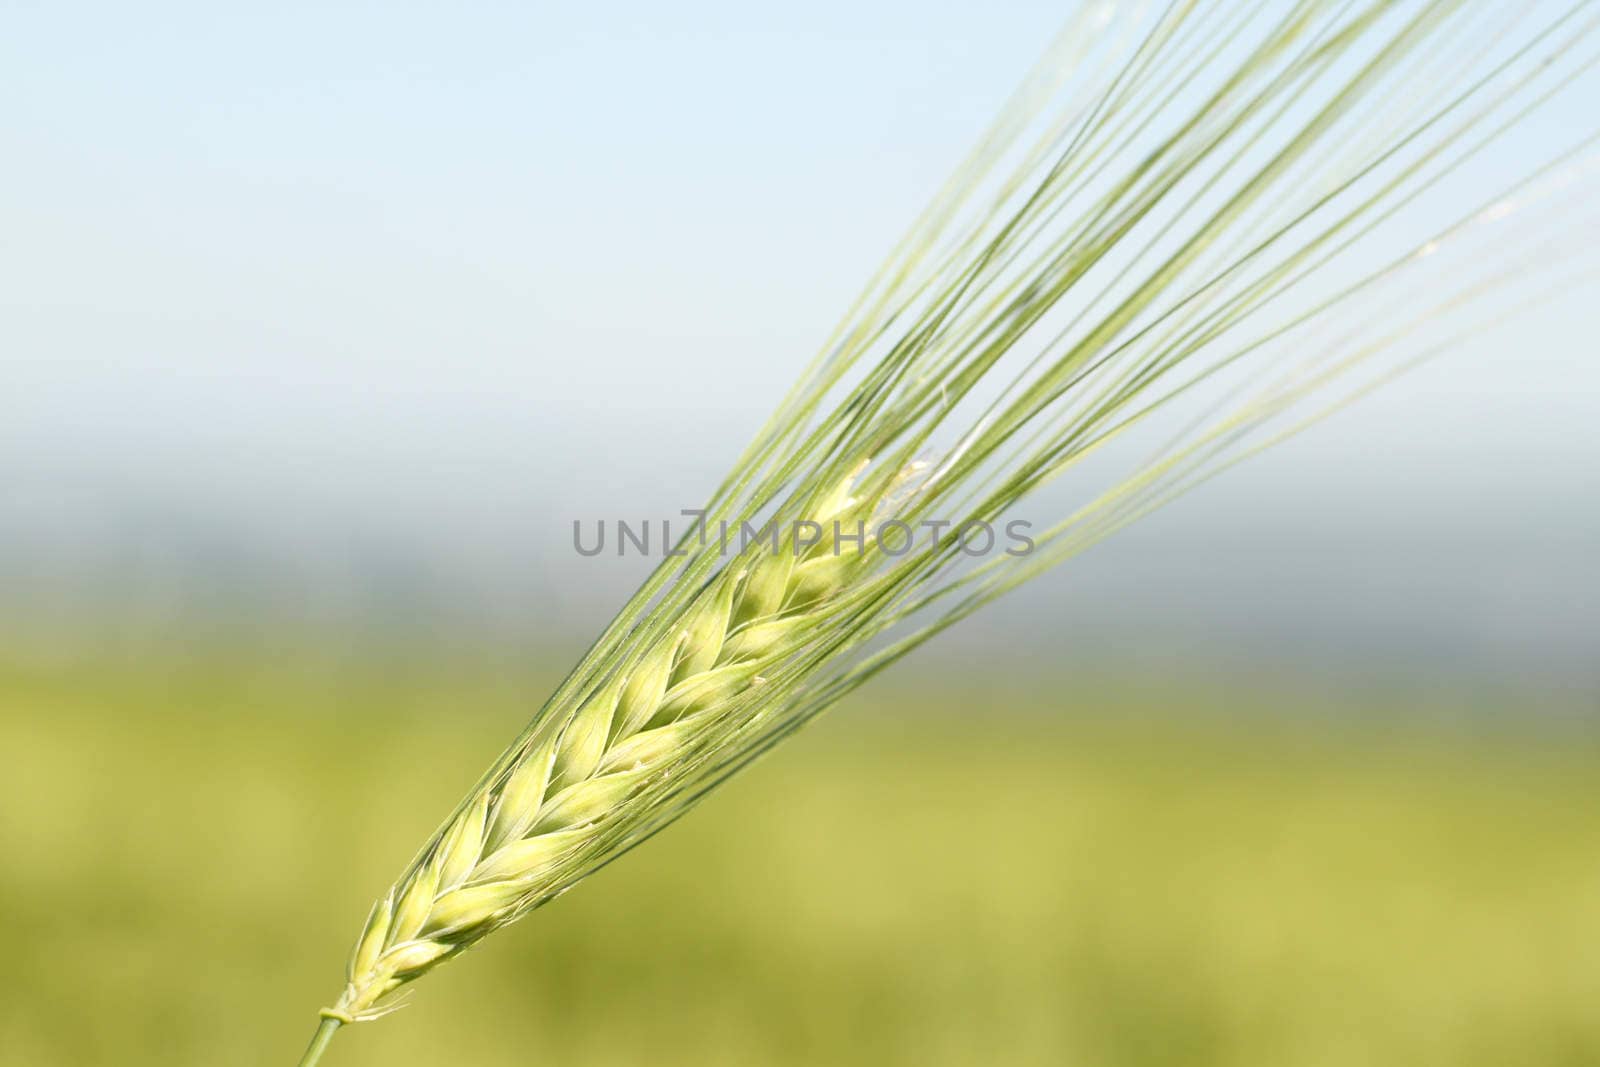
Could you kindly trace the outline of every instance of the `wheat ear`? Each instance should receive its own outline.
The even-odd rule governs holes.
[[[893,661],[1019,585],[1274,441],[1526,305],[1514,281],[1557,278],[1593,254],[1600,196],[1575,179],[1600,172],[1592,129],[1506,186],[1476,190],[1469,212],[1429,220],[1420,246],[1387,221],[1462,173],[1507,130],[1599,69],[1600,0],[1572,0],[1547,13],[1467,0],[1301,0],[1289,5],[1083,4],[1068,31],[894,253],[705,506],[705,523],[810,522],[824,534],[816,545],[794,536],[729,557],[704,546],[663,562],[375,906],[350,961],[346,983],[301,1063],[314,1064],[339,1025],[382,1015],[402,986],[569,887],[683,813],[699,796]],[[1036,534],[1031,552],[973,562],[938,534],[890,553],[880,539],[839,552],[840,528],[889,516],[924,526],[998,523],[1091,457],[1116,458],[1118,447],[1157,448],[1126,476]],[[916,456],[943,455],[930,474],[915,470]],[[1543,233],[1526,207],[1546,198]]]
[[[563,866],[599,839],[611,819],[656,783],[669,781],[675,764],[693,756],[708,737],[738,730],[757,707],[741,696],[764,681],[762,672],[785,658],[856,571],[871,565],[872,552],[842,551],[832,535],[876,514],[884,496],[869,502],[850,497],[854,474],[809,513],[819,536],[801,539],[797,534],[756,542],[709,581],[684,613],[681,626],[662,636],[631,668],[619,671],[578,706],[561,728],[524,746],[487,788],[482,788],[424,851],[419,863],[376,904],[349,960],[347,985],[337,1003],[323,1012],[325,1018],[347,1023],[384,1013],[378,1003],[395,990],[556,893]]]

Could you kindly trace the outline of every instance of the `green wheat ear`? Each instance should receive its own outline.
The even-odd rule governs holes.
[[[1594,67],[1595,0],[1576,1],[1549,17],[1463,0],[1247,0],[1227,6],[1177,0],[1154,12],[1087,4],[887,262],[706,505],[703,522],[636,592],[578,665],[373,907],[351,955],[345,982],[302,1063],[316,1063],[338,1026],[383,1015],[402,987],[567,889],[685,812],[700,797],[879,670],[999,596],[1239,460],[1520,307],[1504,282],[1570,263],[1592,249],[1594,198],[1578,188],[1595,134],[1527,167],[1510,188],[1479,187],[1474,211],[1429,218],[1426,241],[1395,243],[1393,219],[1433,209],[1441,182],[1467,180],[1487,147]],[[1133,447],[1138,461],[1030,539],[1031,551],[973,559],[958,532],[1000,523],[1044,488],[1084,462]],[[728,551],[705,531],[772,522],[780,537]],[[850,537],[893,520],[914,533],[904,550]],[[1540,239],[1536,203],[1555,220]],[[796,523],[822,533],[809,545]]]
[[[351,957],[346,989],[327,1016],[343,1022],[371,1016],[385,995],[562,890],[564,872],[578,856],[599,854],[611,827],[672,783],[671,770],[706,745],[750,727],[760,717],[763,670],[775,670],[808,629],[816,629],[835,594],[872,561],[869,554],[833,554],[820,545],[806,551],[790,537],[776,552],[754,548],[723,568],[682,611],[683,625],[662,635],[576,706],[558,730],[516,749],[499,773],[470,799],[409,873],[375,907]],[[873,512],[839,492],[810,515],[817,522]]]

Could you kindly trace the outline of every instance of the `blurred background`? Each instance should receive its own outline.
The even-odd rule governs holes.
[[[0,152],[0,562],[0,891],[13,961],[0,979],[0,1064],[290,1063],[338,985],[345,951],[372,899],[643,577],[649,562],[573,552],[572,521],[657,516],[696,505],[1059,25],[1057,4],[895,3],[784,8],[708,3],[545,9],[520,5],[13,5],[0,44]],[[1600,373],[1591,356],[1600,313],[1583,292],[1421,371],[1036,582],[864,692],[637,854],[424,984],[414,1008],[338,1040],[328,1062],[1344,1064],[1600,1063],[1600,822],[1592,814],[1600,767]],[[1552,145],[1593,123],[1580,99],[1546,112],[1525,136]]]

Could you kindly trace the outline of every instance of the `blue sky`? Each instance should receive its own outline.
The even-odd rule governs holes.
[[[183,526],[259,542],[266,557],[344,567],[351,543],[387,545],[399,563],[466,590],[499,588],[492,575],[521,570],[540,597],[625,588],[633,573],[575,574],[564,550],[572,513],[691,502],[754,427],[889,246],[979,132],[1064,17],[1060,5],[875,4],[350,5],[12,4],[0,49],[3,255],[0,259],[0,485],[11,486],[0,551],[41,590],[42,559],[65,574],[124,550],[131,521],[145,542]],[[1467,626],[1492,648],[1507,625],[1534,649],[1599,621],[1600,374],[1593,359],[1594,302],[1574,298],[1505,345],[1462,352],[1102,550],[1091,569],[1031,594],[1013,618],[1052,617],[1069,587],[1091,590],[1090,611],[1124,611],[1129,631],[1229,617],[1239,626],[1309,612],[1352,634],[1399,613],[1402,632]],[[1593,99],[1574,100],[1527,134],[1554,143],[1593,118]]]

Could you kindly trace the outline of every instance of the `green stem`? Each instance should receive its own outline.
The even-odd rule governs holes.
[[[315,1067],[341,1024],[339,1020],[324,1016],[306,1051],[299,1062],[299,1067]]]

